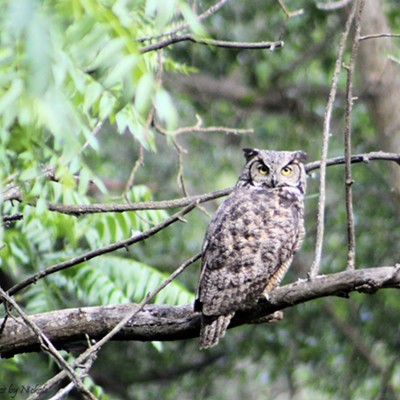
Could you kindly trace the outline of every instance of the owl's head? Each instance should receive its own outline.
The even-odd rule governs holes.
[[[307,155],[304,151],[274,151],[254,149],[247,149],[243,149],[246,163],[238,182],[238,186],[248,186],[272,188],[281,187],[288,187],[297,188],[300,192],[304,194],[306,186],[306,174],[303,163],[306,159]]]

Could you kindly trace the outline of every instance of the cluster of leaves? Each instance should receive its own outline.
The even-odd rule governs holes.
[[[163,211],[144,211],[131,213],[87,215],[80,218],[47,211],[47,202],[66,204],[88,204],[93,201],[88,190],[90,185],[96,185],[96,200],[108,201],[107,189],[95,172],[102,170],[97,164],[85,160],[102,159],[102,142],[97,136],[97,129],[103,122],[116,128],[106,133],[122,138],[128,136],[139,146],[155,151],[156,144],[149,117],[154,108],[158,120],[170,130],[177,126],[178,117],[170,96],[156,76],[163,63],[176,71],[185,71],[184,67],[166,57],[153,53],[141,54],[138,39],[144,36],[157,36],[171,21],[179,8],[191,20],[190,8],[180,2],[122,1],[46,1],[0,1],[2,12],[0,16],[0,127],[0,181],[3,190],[14,184],[23,191],[23,202],[5,202],[2,206],[2,216],[23,215],[22,220],[1,232],[2,254],[1,260],[2,284],[8,286],[54,263],[129,237],[159,223],[169,215]],[[51,276],[28,289],[17,298],[32,313],[73,306],[141,301],[144,295],[155,288],[166,276],[164,272],[124,254],[115,254]],[[18,357],[2,362],[2,381],[16,386],[29,384],[33,387],[50,376],[48,364],[40,357]],[[193,294],[178,282],[174,282],[154,299],[156,303],[182,304],[193,301]],[[123,201],[151,201],[153,196],[148,186],[134,185],[125,195]],[[43,170],[49,166],[55,170],[56,182],[50,181]]]
[[[169,130],[178,125],[178,115],[170,95],[157,75],[164,64],[177,71],[185,71],[185,67],[158,53],[141,54],[140,38],[157,36],[166,26],[170,26],[177,14],[187,16],[189,24],[194,21],[190,8],[184,2],[120,1],[77,1],[2,0],[0,20],[0,180],[1,191],[17,186],[22,191],[22,201],[4,201],[1,209],[2,215],[8,217],[21,214],[23,219],[1,230],[2,255],[0,263],[2,286],[7,287],[55,263],[130,237],[159,223],[169,215],[165,211],[149,210],[134,213],[94,214],[79,218],[47,210],[47,203],[72,204],[89,204],[95,200],[110,201],[110,192],[96,172],[98,166],[92,160],[101,159],[104,150],[99,131],[103,125],[112,126],[106,133],[115,137],[115,141],[128,136],[135,146],[156,152],[155,134],[151,126],[153,116]],[[17,298],[31,312],[40,312],[75,305],[105,304],[138,301],[166,278],[165,273],[133,256],[118,253],[48,277],[27,290]],[[193,301],[193,295],[180,283],[174,282],[156,298],[155,302],[181,304]],[[134,185],[123,193],[122,202],[152,201],[153,196],[148,186]],[[5,364],[3,381],[14,382],[9,376],[28,362],[26,357],[17,357]],[[46,172],[49,166],[54,173],[51,180]],[[36,376],[31,376],[32,382],[44,380]]]
[[[97,176],[95,169],[84,160],[102,153],[102,144],[96,136],[98,127],[106,121],[116,127],[110,134],[129,135],[144,148],[155,150],[155,142],[149,119],[152,108],[156,111],[158,119],[170,129],[177,125],[177,115],[170,96],[155,76],[162,60],[155,53],[141,54],[138,39],[144,36],[156,36],[174,17],[178,8],[187,9],[187,5],[173,2],[161,5],[153,2],[123,1],[58,1],[1,1],[2,13],[0,20],[1,42],[0,65],[2,78],[0,84],[0,180],[4,189],[10,184],[19,186],[24,194],[22,204],[5,202],[2,209],[2,215],[14,215],[21,212],[24,218],[1,236],[5,246],[1,263],[6,272],[20,278],[58,260],[126,238],[159,222],[167,215],[160,211],[146,211],[135,213],[92,215],[80,219],[47,211],[47,202],[66,204],[89,204],[92,200],[88,192],[89,184],[97,185],[97,198],[107,199],[107,188]],[[143,186],[135,186],[124,195],[127,201],[151,200],[152,196],[148,188]],[[50,181],[43,170],[49,166],[54,169],[56,182]]]

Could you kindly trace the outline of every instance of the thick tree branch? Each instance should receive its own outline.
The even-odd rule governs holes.
[[[380,289],[389,288],[395,288],[400,289],[400,266],[394,267],[381,267],[341,272],[324,276],[319,276],[312,280],[300,280],[294,283],[278,288],[272,293],[270,303],[263,300],[250,309],[238,312],[231,324],[232,327],[250,323],[256,319],[264,317],[274,312],[319,298],[330,296],[346,297],[352,292],[373,293]],[[93,340],[99,340],[111,330],[127,315],[134,313],[140,307],[135,304],[124,304],[98,307],[88,307],[55,311],[30,316],[31,320],[40,328],[53,344],[60,348],[65,348],[77,341],[86,341],[86,334]],[[118,334],[114,336],[114,340],[167,341],[193,338],[198,336],[200,324],[200,317],[198,313],[194,313],[192,305],[177,306],[157,305],[147,305],[135,317],[130,320]],[[5,357],[11,357],[20,353],[36,351],[40,350],[40,344],[36,335],[18,319],[8,321],[0,338],[0,356]]]

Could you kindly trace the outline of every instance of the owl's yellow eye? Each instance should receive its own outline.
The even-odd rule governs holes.
[[[269,168],[264,165],[260,165],[258,168],[259,173],[263,175],[267,175],[269,172]]]
[[[283,168],[282,169],[281,171],[282,175],[287,176],[291,174],[293,170],[292,169],[290,166],[287,166]]]

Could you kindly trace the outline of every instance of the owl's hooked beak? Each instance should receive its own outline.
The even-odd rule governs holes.
[[[273,188],[277,187],[278,181],[278,180],[275,174],[271,177],[271,185]]]

